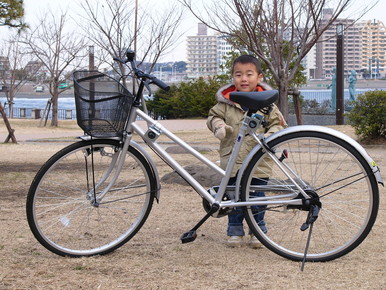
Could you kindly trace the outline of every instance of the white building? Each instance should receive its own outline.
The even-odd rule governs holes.
[[[226,61],[226,57],[228,57],[229,53],[232,52],[233,48],[227,41],[227,36],[223,35],[219,35],[217,38],[217,74],[226,74],[227,70],[225,69]]]
[[[315,79],[316,77],[316,46],[313,46],[306,56],[304,58],[302,61],[302,64],[305,70],[304,71],[305,76],[306,74],[307,79]]]
[[[226,41],[226,37],[221,35],[208,35],[207,26],[199,22],[198,27],[198,34],[195,36],[187,36],[187,74],[188,78],[195,79],[202,77],[206,77],[224,73],[225,71],[221,69],[221,65],[225,64],[224,56],[231,51],[231,46]]]

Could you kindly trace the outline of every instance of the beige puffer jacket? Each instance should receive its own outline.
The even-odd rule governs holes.
[[[210,109],[207,121],[207,125],[210,131],[214,132],[214,129],[212,125],[212,119],[217,118],[223,119],[225,123],[233,128],[233,132],[231,134],[227,134],[225,138],[220,142],[220,147],[219,151],[220,155],[220,167],[225,170],[236,138],[238,134],[241,125],[244,118],[244,111],[239,104],[233,102],[226,98],[230,91],[232,91],[232,84],[228,84],[228,85],[221,87],[216,94],[216,99],[218,102],[215,106]],[[259,128],[257,132],[258,134],[263,133],[267,136],[271,134],[287,127],[287,125],[281,113],[275,104],[269,115],[264,115],[266,121],[268,121],[268,126]],[[256,140],[251,136],[246,136],[242,145],[235,167],[232,172],[232,176],[235,176],[241,166],[243,161],[249,153],[257,144]],[[269,177],[267,172],[270,172],[269,168],[263,169],[265,168],[261,168],[261,173],[258,177]],[[265,90],[273,89],[266,84],[263,83],[259,85]],[[260,115],[265,113],[259,111]],[[269,163],[265,165],[269,167]]]

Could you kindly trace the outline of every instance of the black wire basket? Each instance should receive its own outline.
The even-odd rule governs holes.
[[[76,71],[73,73],[74,85],[74,91],[77,119],[77,123],[82,130],[87,134],[94,137],[114,137],[121,136],[124,129],[135,97],[121,84],[113,78],[97,71]]]

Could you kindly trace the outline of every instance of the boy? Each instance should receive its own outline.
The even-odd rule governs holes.
[[[246,91],[244,92],[271,90],[267,84],[262,83],[263,76],[259,61],[254,57],[250,55],[243,55],[234,60],[232,71],[233,84],[229,84],[219,89],[216,95],[217,104],[209,110],[209,116],[207,120],[207,126],[220,141],[220,164],[221,168],[225,169],[242,122],[246,108],[242,108],[240,105],[229,100],[229,94],[234,91]],[[228,245],[232,247],[240,246],[243,241],[244,232],[243,225],[243,216],[241,209],[237,209],[228,216],[228,224],[227,235],[229,236]],[[263,133],[267,136],[288,126],[277,107],[274,103],[270,112],[264,110],[260,111],[268,122],[268,126],[261,127],[257,133]],[[252,136],[246,136],[241,149],[234,169],[229,184],[234,184],[237,174],[243,161],[251,150],[255,147],[257,143]],[[262,212],[256,215],[256,221],[264,232],[267,231],[264,221],[264,213]],[[250,235],[249,245],[255,249],[261,245],[254,235]],[[258,180],[256,185],[265,185],[269,179],[263,178]],[[259,192],[256,196],[264,196],[264,192]]]

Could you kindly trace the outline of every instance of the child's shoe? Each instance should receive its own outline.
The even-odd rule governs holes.
[[[251,233],[250,238],[248,244],[251,248],[258,249],[256,248],[261,248],[262,246],[261,242],[252,234]]]
[[[230,236],[230,237],[227,241],[227,245],[231,247],[237,247],[241,246],[241,245],[243,241],[243,236]]]

